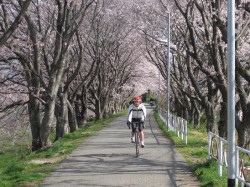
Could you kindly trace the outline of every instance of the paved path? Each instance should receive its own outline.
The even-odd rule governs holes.
[[[126,116],[120,117],[115,120],[97,134],[91,137],[75,150],[67,159],[63,161],[61,165],[47,177],[41,185],[43,187],[53,186],[56,187],[70,187],[75,186],[90,187],[128,187],[132,186],[143,187],[181,187],[179,186],[192,187],[199,186],[199,184],[195,178],[191,176],[192,174],[187,164],[182,157],[176,150],[170,140],[163,136],[154,119],[152,109],[148,107],[147,111],[148,115],[145,125],[145,148],[140,148],[140,154],[138,158],[135,155],[135,150],[134,146],[130,141],[130,131],[126,125]]]

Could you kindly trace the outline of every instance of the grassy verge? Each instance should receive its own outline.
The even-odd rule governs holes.
[[[89,122],[89,126],[64,136],[62,140],[55,142],[51,148],[44,150],[31,153],[22,145],[15,145],[5,151],[0,153],[0,186],[5,187],[20,186],[24,187],[33,186],[31,187],[39,186],[39,184],[51,171],[55,169],[64,158],[74,150],[88,137],[96,133],[117,117],[126,113],[126,111],[124,112],[101,121],[95,122]],[[218,177],[218,169],[217,162],[212,160],[208,161],[207,159],[208,155],[207,148],[207,133],[202,129],[194,129],[190,124],[188,128],[188,143],[186,146],[181,138],[177,137],[175,133],[168,131],[164,122],[162,122],[158,115],[155,115],[157,122],[162,130],[175,144],[178,150],[189,163],[193,169],[194,173],[200,181],[202,187],[208,186],[223,187],[227,187],[227,179],[226,172],[224,172],[222,177]]]
[[[23,148],[21,145],[16,145],[11,147],[0,153],[0,187],[14,187],[12,186],[24,187],[33,186],[31,187],[39,186],[39,184],[46,176],[49,173],[57,167],[61,161],[81,144],[85,139],[94,134],[100,130],[117,117],[125,114],[126,111],[120,113],[116,115],[113,115],[108,118],[101,121],[94,122],[94,121],[88,123],[89,125],[88,127],[77,130],[76,132],[65,135],[61,140],[54,143],[52,147],[44,150],[35,152],[29,153],[28,149]]]
[[[223,176],[221,177],[218,176],[218,166],[217,161],[213,160],[208,160],[208,137],[206,131],[203,129],[196,129],[191,126],[193,125],[188,125],[188,136],[187,145],[185,145],[184,141],[173,132],[172,131],[168,131],[166,126],[164,122],[160,118],[156,112],[155,117],[158,123],[164,134],[170,138],[174,143],[177,149],[186,160],[191,166],[194,172],[194,174],[199,180],[202,187],[227,187],[227,178],[226,171],[223,171]]]

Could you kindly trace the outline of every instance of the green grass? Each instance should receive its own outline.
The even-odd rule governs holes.
[[[155,117],[158,123],[164,134],[170,138],[174,143],[177,149],[180,153],[190,165],[193,170],[194,174],[200,182],[200,186],[205,187],[227,187],[227,175],[224,169],[222,177],[218,177],[218,166],[217,161],[213,160],[208,160],[208,137],[207,133],[204,129],[200,128],[201,129],[195,129],[192,125],[188,124],[188,136],[187,145],[185,145],[185,142],[173,132],[168,130],[164,122],[162,121],[157,113],[155,113]]]
[[[226,171],[224,170],[221,177],[218,176],[218,164],[216,160],[208,160],[208,161],[201,163],[197,163],[194,168],[195,174],[201,182],[201,186],[204,187],[212,186],[217,187],[226,187],[227,185],[227,178]]]
[[[39,184],[50,172],[56,168],[63,159],[80,145],[85,139],[94,134],[100,130],[117,117],[125,114],[127,112],[125,111],[100,121],[92,121],[88,123],[88,127],[83,128],[76,131],[72,133],[66,135],[60,140],[55,142],[52,147],[38,151],[30,153],[28,148],[20,145],[10,146],[0,153],[0,187],[26,187],[30,186],[34,187],[39,186]],[[57,162],[50,163],[46,164],[40,164],[31,162],[37,160],[46,160],[57,160]],[[54,137],[54,135],[51,136]]]
[[[101,121],[94,122],[94,121],[88,122],[89,126],[78,130],[76,132],[65,135],[62,139],[54,143],[52,147],[50,148],[30,153],[29,150],[29,146],[25,143],[26,146],[20,145],[12,146],[0,153],[0,187],[25,187],[30,186],[34,187],[39,186],[39,183],[53,170],[60,164],[60,160],[64,158],[74,150],[88,137],[96,133],[117,117],[126,113],[126,111],[123,112]],[[218,169],[217,162],[213,160],[207,160],[208,155],[207,134],[205,130],[201,129],[196,129],[189,125],[188,128],[188,143],[186,146],[183,140],[174,133],[167,130],[165,123],[161,121],[157,114],[155,116],[158,123],[163,132],[173,141],[178,150],[191,166],[202,187],[223,187],[227,186],[227,178],[225,170],[222,177],[218,177]],[[30,162],[38,159],[42,160],[47,159],[55,159],[60,158],[58,162],[47,164],[35,164]],[[52,133],[52,139],[54,139],[54,135]]]

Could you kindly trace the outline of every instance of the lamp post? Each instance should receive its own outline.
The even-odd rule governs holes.
[[[227,135],[228,141],[228,187],[233,187],[237,186],[235,178],[235,170],[236,172],[235,165],[236,154],[235,149],[235,0],[229,0],[228,3],[228,8],[227,12],[228,16],[228,21],[227,36],[228,42],[227,46],[228,50],[227,54],[228,60],[228,66],[227,71],[228,81],[227,100],[228,98],[227,107],[227,121],[228,131]]]
[[[168,15],[168,43],[167,48],[168,56],[167,67],[166,65],[167,69],[167,111],[166,116],[167,114],[166,118],[167,116],[167,125],[169,128],[169,124],[170,110],[170,41],[171,43],[170,39],[171,40],[170,36],[171,38],[170,19],[170,13],[166,14]]]
[[[159,86],[158,84],[159,88],[157,89],[159,89],[158,96],[158,103],[160,103],[161,91],[161,73],[159,69],[159,78],[158,82]]]
[[[159,39],[156,41],[158,41],[163,43],[163,45],[167,45],[167,50],[166,59],[167,57],[166,66],[166,79],[167,77],[166,86],[166,95],[167,93],[166,102],[166,119],[167,127],[169,127],[170,108],[170,77],[170,57],[171,53],[170,49],[171,37],[171,32],[170,13],[167,13],[168,23],[168,40]]]

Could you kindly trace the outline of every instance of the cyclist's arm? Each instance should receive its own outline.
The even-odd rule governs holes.
[[[133,113],[132,109],[132,105],[130,105],[128,109],[128,121],[131,122],[132,120],[132,113]]]
[[[146,107],[143,105],[142,107],[144,119],[142,120],[145,120],[146,116]]]

